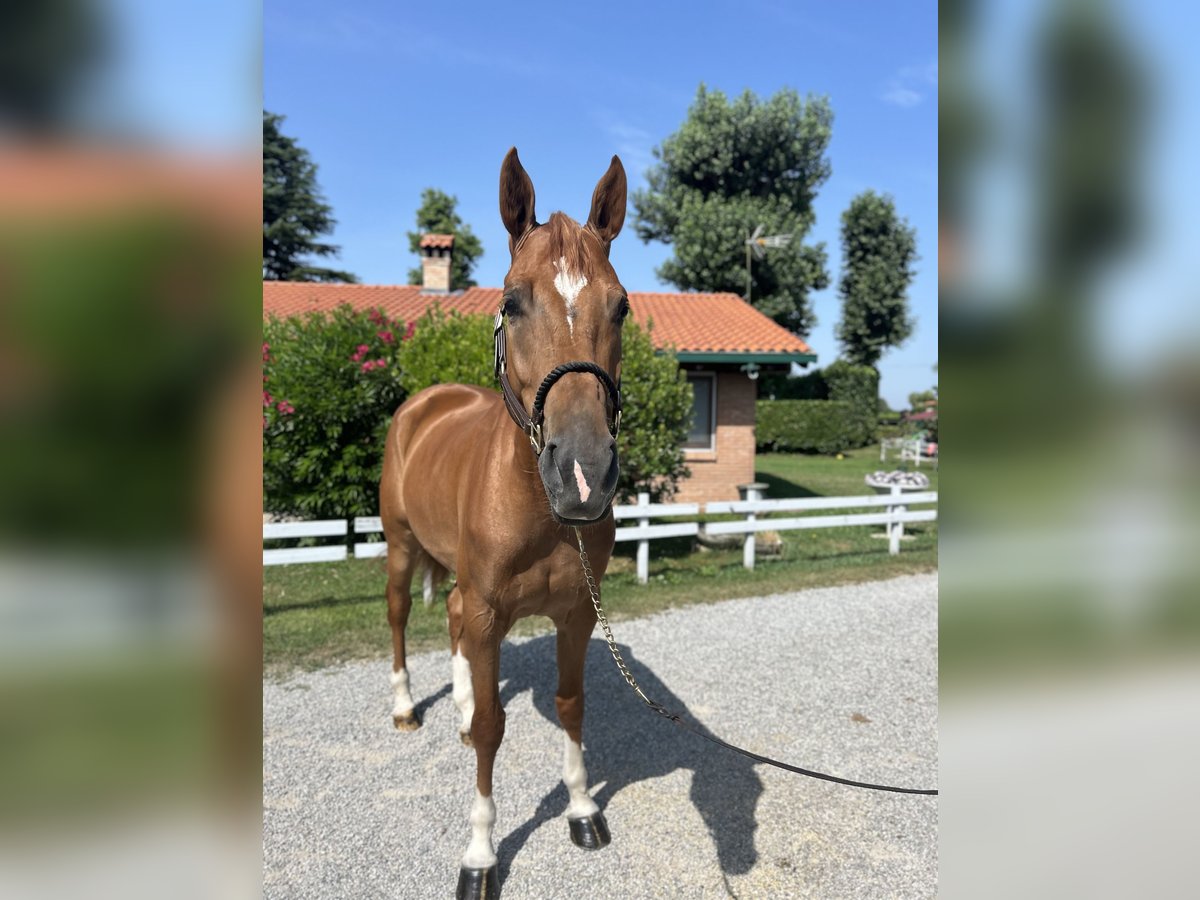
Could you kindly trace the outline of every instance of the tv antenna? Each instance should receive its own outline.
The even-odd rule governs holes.
[[[792,240],[793,234],[782,234],[763,236],[764,226],[760,224],[745,242],[746,248],[747,286],[745,297],[747,303],[751,303],[752,279],[752,258],[763,259],[768,248],[782,248],[788,246]]]

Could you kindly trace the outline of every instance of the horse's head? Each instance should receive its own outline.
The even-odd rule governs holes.
[[[506,363],[508,380],[526,410],[533,410],[535,397],[547,374],[563,363],[578,361],[594,363],[618,383],[621,363],[621,328],[628,311],[628,297],[608,259],[610,244],[620,231],[625,218],[627,186],[624,168],[616,155],[596,187],[586,225],[582,226],[562,213],[554,213],[546,224],[536,223],[533,185],[513,148],[505,157],[500,176],[500,212],[510,236],[512,263],[504,282],[503,312],[506,320]],[[570,525],[597,520],[605,514],[615,492],[619,472],[615,441],[609,427],[613,410],[608,390],[595,373],[571,372],[558,379],[544,396],[543,448],[537,465],[553,514]]]

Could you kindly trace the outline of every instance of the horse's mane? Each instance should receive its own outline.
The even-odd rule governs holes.
[[[581,273],[585,271],[585,247],[584,242],[587,231],[569,216],[561,212],[553,212],[543,227],[547,230],[552,258],[557,261],[562,258],[567,271],[573,273]]]

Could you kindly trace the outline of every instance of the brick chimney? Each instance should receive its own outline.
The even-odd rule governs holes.
[[[421,237],[420,246],[422,258],[423,280],[422,293],[446,293],[450,292],[451,261],[454,239],[453,234],[426,234]]]

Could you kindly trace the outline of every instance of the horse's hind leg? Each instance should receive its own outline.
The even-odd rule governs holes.
[[[567,816],[571,839],[576,845],[589,850],[601,849],[611,841],[605,818],[588,792],[587,775],[582,752],[581,735],[584,707],[583,681],[586,652],[595,620],[592,615],[575,615],[557,628],[557,660],[559,683],[555,699],[558,716],[564,731],[564,753],[563,780],[569,794]]]
[[[393,722],[397,729],[407,731],[415,730],[421,725],[415,714],[406,662],[405,630],[412,604],[411,591],[411,578],[422,553],[411,532],[401,527],[388,533],[387,567],[388,575],[386,592],[387,596],[388,618],[392,633],[394,656],[391,678],[393,697]]]
[[[460,739],[465,746],[472,746],[471,725],[474,712],[474,694],[471,678],[471,667],[465,655],[462,644],[463,630],[463,597],[456,584],[447,598],[447,608],[452,658],[453,698],[461,717],[459,728]]]

